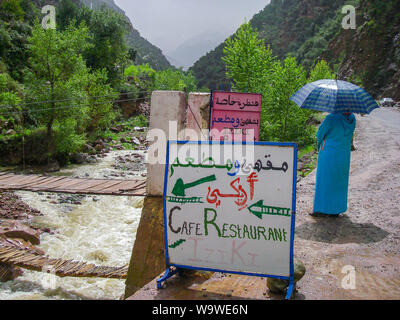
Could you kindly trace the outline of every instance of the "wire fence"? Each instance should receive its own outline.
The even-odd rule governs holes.
[[[52,111],[66,109],[78,108],[87,107],[95,105],[100,105],[108,102],[106,101],[99,101],[91,102],[87,101],[89,102],[80,103],[72,105],[63,105],[50,108],[27,109],[14,111],[10,108],[8,108],[1,110],[2,106],[0,106],[0,115],[7,116],[16,115],[36,113],[39,113],[47,111]],[[142,98],[138,98],[122,99],[115,100],[111,97],[109,102],[116,103],[127,102],[142,101],[147,99]],[[59,103],[63,101],[61,100],[47,100],[47,101],[34,102],[38,104]],[[103,98],[106,96],[96,96]],[[64,101],[71,101],[69,100],[63,100]],[[93,96],[89,98],[94,98]],[[14,109],[16,105],[15,104]],[[31,105],[34,103],[30,104]]]
[[[105,98],[110,97],[110,99],[114,99],[113,97],[117,96],[133,94],[140,94],[144,93],[146,94],[151,93],[148,91],[133,91],[129,92],[125,92],[106,95],[96,96],[83,97],[75,99],[66,99],[52,100],[38,101],[23,103],[18,104],[0,105],[0,108],[7,109],[11,109],[17,107],[28,106],[30,105],[41,104],[56,103],[80,100],[98,98]],[[138,98],[138,100],[144,99],[142,98]]]

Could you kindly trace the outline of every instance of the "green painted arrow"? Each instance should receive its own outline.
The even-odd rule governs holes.
[[[172,244],[168,246],[168,247],[173,249],[179,246],[186,241],[185,239],[181,239]]]
[[[216,180],[216,176],[214,175],[209,175],[211,176],[204,177],[193,182],[185,184],[182,179],[183,178],[178,178],[173,188],[172,193],[176,196],[183,197],[187,194],[185,194],[185,190],[207,182],[211,182]]]
[[[277,207],[267,206],[264,205],[263,200],[260,200],[247,208],[253,214],[260,219],[262,219],[262,215],[267,214],[265,215],[269,215],[290,216],[290,209]]]

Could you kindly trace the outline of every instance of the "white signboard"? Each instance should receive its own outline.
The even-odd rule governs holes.
[[[273,276],[289,280],[293,274],[293,249],[297,144],[257,142],[248,144],[236,143],[224,143],[204,141],[194,142],[179,142],[169,141],[164,190],[164,216],[167,266],[175,266],[179,268],[199,269],[262,276]]]

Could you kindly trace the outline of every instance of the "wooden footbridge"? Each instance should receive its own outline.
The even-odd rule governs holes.
[[[22,190],[36,192],[50,192],[61,193],[84,194],[106,195],[127,196],[146,196],[146,180],[143,179],[139,180],[107,179],[96,179],[74,178],[63,176],[36,175],[32,174],[27,175],[10,173],[4,172],[0,172],[0,190],[5,190],[9,191],[14,190]]]
[[[56,259],[46,256],[45,253],[31,244],[21,239],[12,239],[6,238],[0,234],[0,279],[5,278],[12,268],[19,267],[32,270],[48,272],[46,268],[50,268],[52,273],[61,277],[69,276],[76,277],[96,277],[125,279],[128,271],[128,266],[115,267],[107,266],[97,266],[93,264],[84,262],[62,259]],[[28,175],[0,172],[0,190],[8,191],[21,190],[36,192],[46,192],[101,195],[128,196],[146,196],[146,180],[97,179],[74,178],[63,176],[35,175],[31,174]]]
[[[20,267],[26,269],[43,272],[50,272],[60,277],[97,277],[108,278],[125,279],[127,275],[128,266],[117,267],[105,266],[99,266],[89,263],[63,259],[62,258],[58,259],[50,258],[44,254],[44,252],[27,242],[21,239],[8,239],[0,236],[0,280],[5,277],[10,267]]]

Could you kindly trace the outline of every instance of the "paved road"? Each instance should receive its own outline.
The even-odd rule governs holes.
[[[385,126],[388,131],[388,133],[392,134],[393,136],[399,144],[400,146],[400,113],[399,109],[386,107],[387,108],[380,108],[373,111],[369,116],[370,117],[375,120],[379,122],[384,126]]]

